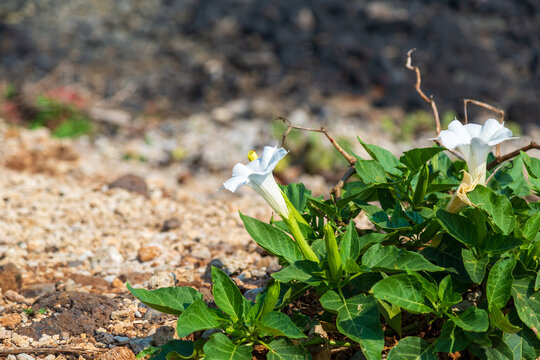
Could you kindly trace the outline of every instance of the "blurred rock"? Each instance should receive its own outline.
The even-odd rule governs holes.
[[[152,337],[146,337],[144,338],[138,338],[130,339],[129,344],[129,345],[133,351],[134,352],[138,354],[139,353],[146,348],[151,345],[152,341]]]
[[[161,227],[161,232],[165,232],[178,228],[180,225],[180,220],[177,218],[169,218],[171,219],[167,219],[163,224],[162,229]]]
[[[152,346],[159,346],[163,345],[174,338],[175,332],[175,328],[171,326],[160,326],[162,327],[157,328],[155,333],[152,336]]]
[[[160,255],[161,255],[161,250],[156,246],[145,246],[138,249],[138,260],[141,262],[146,262],[152,260]]]
[[[17,290],[20,288],[22,280],[21,274],[19,270],[16,265],[10,262],[6,264],[0,265],[0,287],[4,292],[8,290]]]
[[[163,287],[172,287],[176,285],[176,278],[174,274],[175,273],[164,271],[160,272],[159,272],[152,276],[148,284],[149,290],[152,290]]]
[[[54,283],[46,283],[42,284],[35,284],[24,287],[21,291],[21,293],[24,297],[29,298],[34,298],[44,294],[52,293],[52,292],[56,291],[56,287]]]
[[[149,190],[145,180],[141,177],[133,174],[127,174],[120,177],[109,184],[109,188],[119,188],[124,189],[131,192],[138,193],[145,196],[145,197],[149,197]]]
[[[8,328],[12,328],[21,323],[22,319],[20,315],[18,314],[8,314],[10,315],[5,315],[0,317],[0,326]]]

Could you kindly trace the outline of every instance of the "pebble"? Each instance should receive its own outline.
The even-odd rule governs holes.
[[[180,225],[180,220],[177,218],[169,218],[171,219],[167,219],[163,224],[162,229],[161,227],[161,232],[167,232],[173,229],[175,229],[179,227]]]
[[[109,188],[119,188],[124,189],[128,191],[141,194],[145,196],[145,197],[149,197],[149,190],[147,185],[145,179],[137,175],[131,174],[126,174],[116,179],[116,180],[109,184]]]
[[[141,262],[146,262],[152,260],[161,255],[161,250],[156,246],[145,246],[138,249],[138,260]]]
[[[151,337],[137,338],[130,339],[129,344],[131,348],[135,353],[139,353],[143,350],[151,345],[153,337],[149,336]]]
[[[158,328],[157,328],[155,333],[152,336],[152,346],[159,346],[163,345],[174,338],[175,332],[175,331],[174,327],[170,326],[162,326]]]
[[[55,355],[51,354],[47,355],[43,360],[53,360],[57,359]]]
[[[12,290],[7,290],[4,294],[5,298],[6,298],[11,301],[22,304],[30,305],[34,302],[30,299],[28,299],[23,296]]]
[[[12,328],[21,323],[22,319],[21,315],[17,314],[11,314],[0,317],[0,326],[8,328]]]
[[[0,287],[3,291],[12,290],[17,290],[21,286],[22,276],[19,270],[16,265],[11,262],[0,266]]]
[[[172,287],[176,285],[176,278],[173,272],[163,271],[157,273],[153,275],[149,281],[149,285],[148,286],[150,290],[152,290],[163,287]]]
[[[134,320],[134,316],[133,312],[128,309],[123,309],[125,310],[117,310],[112,312],[111,315],[111,320],[122,321],[132,321]]]
[[[118,265],[124,262],[124,258],[115,247],[104,247],[97,250],[94,255],[91,259],[91,264],[93,268],[100,266],[106,268],[113,266]]]
[[[35,358],[34,357],[29,355],[25,353],[21,353],[23,354],[19,354],[16,356],[17,360],[35,360]]]
[[[34,298],[44,294],[52,293],[56,290],[55,285],[54,283],[44,283],[42,284],[35,284],[27,286],[21,290],[21,293],[24,297],[29,298]]]

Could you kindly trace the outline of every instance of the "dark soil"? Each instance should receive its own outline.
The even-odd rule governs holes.
[[[397,105],[410,110],[425,106],[411,88],[413,74],[404,69],[405,53],[412,48],[418,48],[413,60],[423,68],[425,92],[435,94],[441,110],[461,110],[462,98],[475,98],[507,109],[511,121],[538,122],[537,115],[540,109],[540,3],[534,0],[513,1],[499,0],[482,1],[458,0],[433,1],[421,0],[353,1],[260,0],[254,1],[222,0],[150,0],[143,2],[134,0],[81,2],[17,0],[4,0],[0,5],[0,75],[7,80],[20,84],[46,78],[44,86],[52,87],[72,81],[82,84],[101,96],[110,97],[127,86],[132,86],[124,105],[133,110],[174,110],[189,114],[201,108],[214,107],[232,99],[262,95],[288,100],[283,104],[291,110],[308,100],[313,112],[322,111],[321,97],[345,94],[370,95],[377,106]]]

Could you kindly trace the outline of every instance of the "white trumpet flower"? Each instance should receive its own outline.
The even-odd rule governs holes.
[[[246,165],[239,163],[234,166],[232,173],[232,178],[227,181],[223,184],[224,188],[232,192],[237,191],[242,185],[247,185],[254,189],[270,206],[276,213],[284,219],[289,219],[289,211],[286,203],[280,188],[276,182],[272,172],[278,163],[287,153],[286,149],[267,146],[263,150],[262,156],[260,159],[254,151],[250,151],[248,155],[250,162]]]
[[[492,147],[506,140],[515,139],[517,138],[512,136],[512,131],[507,128],[503,124],[494,119],[488,119],[483,126],[476,124],[468,124],[464,125],[456,119],[450,123],[447,130],[442,131],[436,140],[440,140],[445,147],[451,150],[455,149],[463,155],[466,161],[470,175],[473,178],[471,184],[474,183],[485,185],[486,177],[486,165],[488,155]]]

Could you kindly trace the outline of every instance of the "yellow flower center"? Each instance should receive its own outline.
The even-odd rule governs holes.
[[[252,150],[248,152],[248,156],[247,156],[249,161],[253,161],[259,158],[257,154],[254,150]]]

